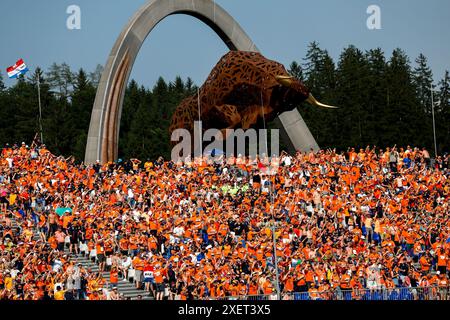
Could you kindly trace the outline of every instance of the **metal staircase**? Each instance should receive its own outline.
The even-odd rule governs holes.
[[[136,289],[134,284],[127,280],[127,281],[120,280],[117,284],[118,292],[123,293],[125,297],[130,298],[133,300],[137,299],[138,295],[142,295],[142,300],[153,300],[153,297],[149,297],[149,293],[145,291],[140,289]],[[82,263],[83,267],[90,270],[95,273],[99,272],[99,268],[96,262],[94,262],[88,257],[78,254],[77,256],[74,254],[70,255],[69,250],[66,246],[65,248],[65,253],[70,256],[72,261],[76,263]],[[109,287],[109,271],[105,271],[101,273],[105,281],[106,286]]]

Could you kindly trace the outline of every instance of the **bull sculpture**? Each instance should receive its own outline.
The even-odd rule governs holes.
[[[329,108],[337,108],[318,102],[301,82],[290,76],[282,64],[268,59],[256,52],[236,51],[231,51],[224,55],[213,69],[206,81],[199,90],[199,94],[184,99],[174,112],[169,130],[170,136],[177,128],[183,128],[193,133],[194,121],[202,120],[202,130],[213,128],[220,129],[226,138],[226,129],[248,129],[252,127],[261,127],[262,120],[269,122],[273,120],[281,113],[294,109],[305,101],[314,106]]]

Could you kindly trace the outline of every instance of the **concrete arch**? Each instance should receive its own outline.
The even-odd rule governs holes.
[[[125,90],[133,65],[141,47],[146,38],[159,22],[168,16],[175,14],[185,14],[197,18],[212,28],[224,42],[230,50],[258,51],[257,47],[234,19],[222,8],[213,1],[209,0],[152,0],[140,8],[122,31],[115,44],[109,56],[99,84],[92,112],[85,155],[85,163],[90,164],[99,159],[101,163],[116,160],[118,156],[118,143],[121,114]],[[302,149],[312,147],[317,149],[318,147],[315,141],[297,110],[280,114],[280,119],[290,138],[295,148]]]

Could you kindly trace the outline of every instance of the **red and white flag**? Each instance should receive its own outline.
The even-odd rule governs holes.
[[[11,78],[18,78],[18,76],[19,76],[26,73],[29,70],[23,60],[24,59],[19,59],[14,66],[11,66],[7,68],[8,77]]]

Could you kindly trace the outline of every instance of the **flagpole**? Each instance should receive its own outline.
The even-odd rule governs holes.
[[[38,95],[39,113],[39,120],[41,144],[43,144],[44,143],[43,138],[42,119],[42,112],[41,103],[40,86],[40,76],[38,72],[37,75],[37,81]]]
[[[201,123],[201,108],[200,93],[200,89],[198,86],[197,90],[197,94],[198,112],[198,119],[201,131],[200,130],[199,137],[199,145],[200,149],[199,151],[202,158],[203,156],[203,151],[202,153],[203,148],[202,141],[202,131],[203,129]]]
[[[430,87],[431,93],[431,99],[432,115],[433,131],[434,143],[435,155],[435,159],[436,159],[438,155],[437,152],[436,132],[435,124],[435,120],[434,103],[434,93],[433,86],[431,83],[431,89]]]

